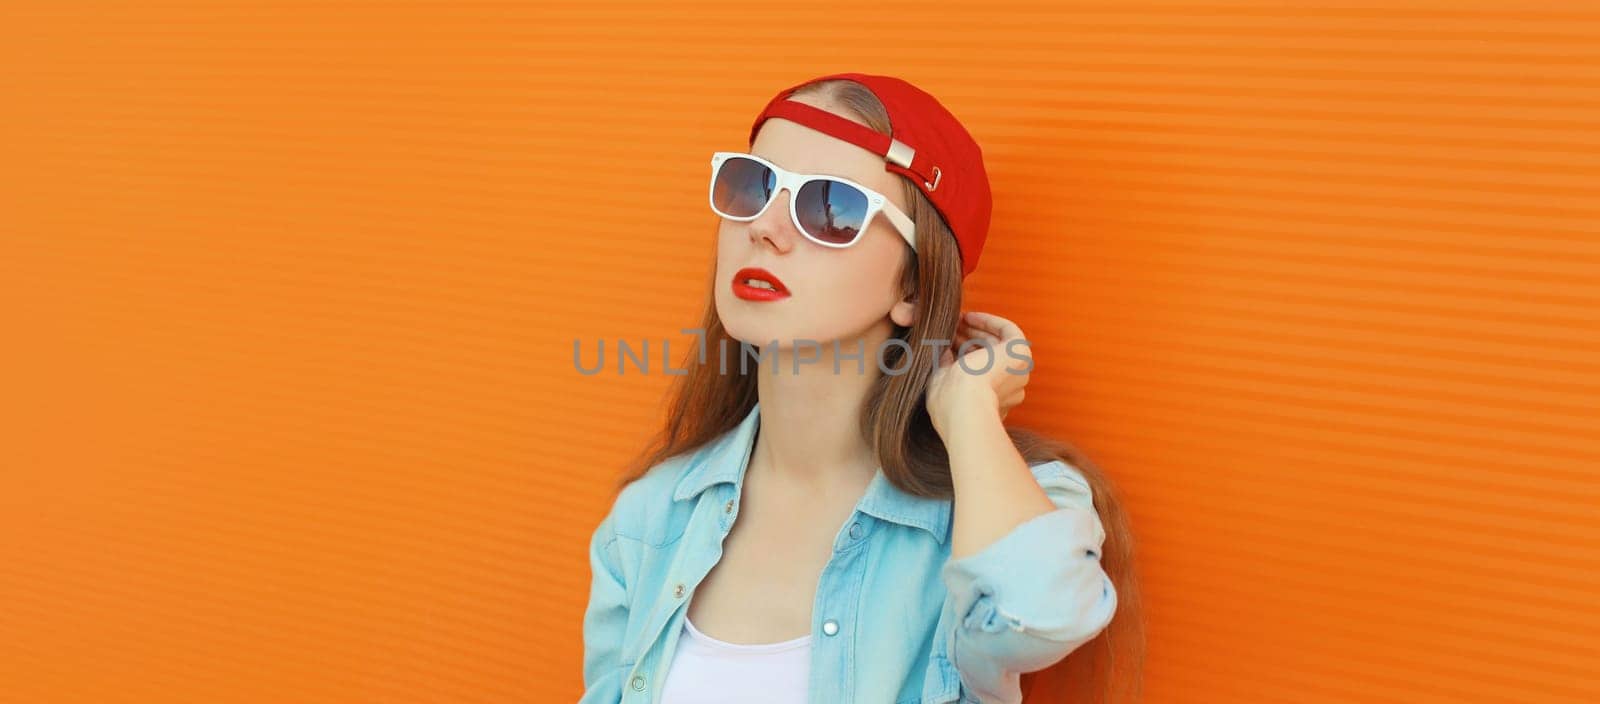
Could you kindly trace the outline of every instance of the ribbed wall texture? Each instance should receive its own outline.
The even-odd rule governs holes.
[[[1038,365],[1026,401],[1009,419],[1072,439],[1115,478],[1131,508],[1150,619],[1149,702],[1591,702],[1600,700],[1600,481],[1600,5],[1511,3],[869,3],[170,3],[6,2],[0,17],[0,575],[0,699],[9,702],[558,702],[578,697],[588,535],[610,504],[612,479],[661,417],[660,341],[680,355],[702,307],[716,224],[704,201],[710,151],[742,148],[752,114],[778,88],[827,71],[858,70],[901,75],[940,96],[983,143],[997,199],[990,245],[969,285],[970,307],[1016,319],[1033,342]],[[577,374],[572,345],[651,340],[652,374]]]

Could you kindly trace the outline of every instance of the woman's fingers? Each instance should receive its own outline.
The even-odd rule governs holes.
[[[988,332],[1003,340],[1021,336],[1020,328],[1014,323],[1007,319],[991,314],[975,311],[969,311],[963,317],[974,327]]]
[[[998,334],[988,329],[979,326],[971,325],[967,325],[965,329],[968,335],[973,336],[980,337],[998,342],[1002,339]]]
[[[1004,340],[993,331],[978,325],[964,321],[958,325],[957,336],[958,345],[968,339],[981,339],[997,345]]]

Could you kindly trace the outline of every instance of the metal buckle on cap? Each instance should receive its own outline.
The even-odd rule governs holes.
[[[914,148],[896,139],[892,138],[885,156],[889,161],[909,170],[916,154]],[[924,181],[924,185],[931,191],[936,189],[942,177],[942,172],[936,165],[932,170],[934,177],[933,182]]]
[[[904,168],[910,169],[916,151],[908,145],[896,139],[891,138],[891,142],[887,151],[886,158],[892,162]]]

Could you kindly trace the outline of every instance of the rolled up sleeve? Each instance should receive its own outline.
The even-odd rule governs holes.
[[[977,553],[946,563],[940,571],[955,618],[946,637],[949,658],[969,693],[985,704],[1021,702],[1020,675],[1048,667],[1100,633],[1109,624],[1117,605],[1117,594],[1099,559],[1105,531],[1094,508],[1090,487],[1078,471],[1059,459],[1029,467],[1057,509],[1026,521]]]
[[[620,654],[628,613],[626,589],[617,554],[617,537],[613,529],[613,513],[607,516],[597,527],[590,540],[589,557],[591,572],[591,584],[588,603],[583,620],[583,637],[584,653],[582,662],[584,691],[579,704],[612,704],[621,700],[621,681],[624,675]]]

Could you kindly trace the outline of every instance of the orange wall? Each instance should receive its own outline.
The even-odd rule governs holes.
[[[0,310],[0,688],[10,702],[569,702],[579,694],[586,538],[610,503],[609,481],[650,430],[670,376],[575,373],[573,339],[688,340],[676,331],[697,324],[715,224],[704,197],[710,151],[740,148],[752,114],[778,87],[838,69],[899,74],[939,95],[984,144],[997,198],[991,243],[969,289],[973,307],[1016,319],[1032,339],[1038,367],[1026,402],[1010,418],[1073,439],[1121,482],[1134,517],[1151,624],[1148,702],[1586,702],[1600,699],[1596,662],[1600,393],[1600,8],[1525,11],[1512,3],[1404,3],[1408,10],[1282,8],[1283,3],[590,3],[557,9],[541,3],[6,3],[0,27]]]

